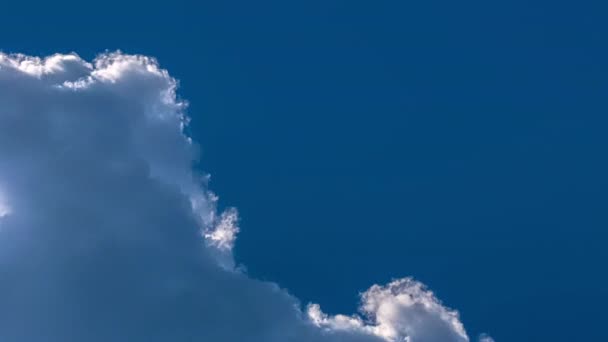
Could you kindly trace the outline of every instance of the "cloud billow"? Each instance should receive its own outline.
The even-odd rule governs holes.
[[[124,342],[236,341],[285,342],[398,342],[470,341],[456,311],[447,308],[423,285],[407,277],[382,286],[375,285],[362,294],[360,314],[328,316],[314,303],[304,310],[298,300],[274,283],[252,279],[236,266],[231,252],[238,232],[236,209],[221,213],[216,210],[217,197],[206,189],[206,177],[191,168],[197,157],[196,145],[182,132],[188,121],[185,102],[176,97],[177,83],[153,58],[115,53],[100,54],[91,64],[73,53],[42,58],[0,53],[0,342]]]

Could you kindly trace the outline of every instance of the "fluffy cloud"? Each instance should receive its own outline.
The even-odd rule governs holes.
[[[468,337],[458,317],[458,313],[443,306],[435,296],[420,283],[408,278],[393,281],[385,286],[374,285],[362,295],[361,311],[373,325],[366,324],[362,319],[356,316],[349,317],[341,315],[329,317],[321,312],[318,305],[309,305],[309,317],[319,326],[331,330],[350,330],[366,332],[382,337],[388,341],[468,341]]]
[[[303,311],[299,301],[275,284],[252,279],[237,268],[231,253],[238,231],[236,210],[217,213],[215,196],[207,190],[207,178],[190,167],[197,157],[197,147],[184,133],[186,104],[176,96],[176,81],[151,58],[114,53],[102,54],[91,64],[72,54],[41,58],[0,54],[0,342],[129,341],[195,341],[328,342],[469,341],[456,311],[447,308],[423,285],[411,279],[401,279],[384,286],[375,285],[362,294],[360,315],[325,315],[317,304]]]

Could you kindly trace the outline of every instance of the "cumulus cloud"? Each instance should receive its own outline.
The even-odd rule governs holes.
[[[198,155],[195,143],[182,132],[187,123],[186,103],[176,96],[177,83],[153,58],[115,53],[103,53],[90,64],[75,54],[40,57],[0,54],[0,342],[128,341],[303,342],[397,342],[470,341],[456,311],[446,307],[423,285],[409,278],[394,281],[384,286],[375,285],[362,294],[360,314],[328,316],[314,303],[304,311],[298,300],[275,284],[250,278],[235,265],[232,251],[238,231],[238,214],[234,208],[221,213],[216,208],[217,197],[207,190],[207,178],[191,168]]]
[[[311,318],[318,326],[333,330],[351,330],[368,332],[381,337],[388,341],[468,341],[467,335],[462,324],[459,320],[458,313],[445,307],[424,285],[409,278],[404,278],[392,282],[384,286],[375,285],[362,294],[361,311],[371,324],[367,324],[360,318],[356,316],[349,317],[342,315],[330,317],[322,313],[318,305],[309,305],[308,313]]]

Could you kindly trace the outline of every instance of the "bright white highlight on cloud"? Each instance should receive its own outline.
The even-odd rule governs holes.
[[[9,214],[10,213],[10,209],[8,204],[1,191],[0,192],[0,218],[1,218]]]
[[[197,157],[196,146],[182,131],[188,121],[185,103],[176,96],[176,82],[153,58],[115,53],[102,54],[91,64],[72,54],[40,58],[0,53],[0,277],[0,341],[5,342],[122,342],[239,341],[282,342],[433,342],[470,341],[456,311],[445,307],[426,287],[410,278],[396,280],[384,286],[375,285],[362,294],[360,314],[331,316],[322,312],[320,306],[312,304],[303,312],[300,302],[276,284],[251,279],[235,265],[232,251],[239,229],[236,209],[220,213],[216,209],[217,197],[206,189],[207,178],[191,169]],[[480,341],[493,341],[489,336],[483,336]]]

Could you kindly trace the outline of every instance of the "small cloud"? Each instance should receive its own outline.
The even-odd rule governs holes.
[[[479,342],[495,342],[495,340],[490,336],[486,334],[481,334],[479,337]]]
[[[445,306],[421,283],[409,278],[395,280],[384,286],[378,285],[373,286],[361,295],[361,305],[360,310],[364,317],[339,315],[331,316],[322,313],[318,305],[310,305],[308,309],[309,318],[318,326],[327,329],[360,331],[380,337],[387,341],[458,341],[465,342],[469,340],[457,312]]]

